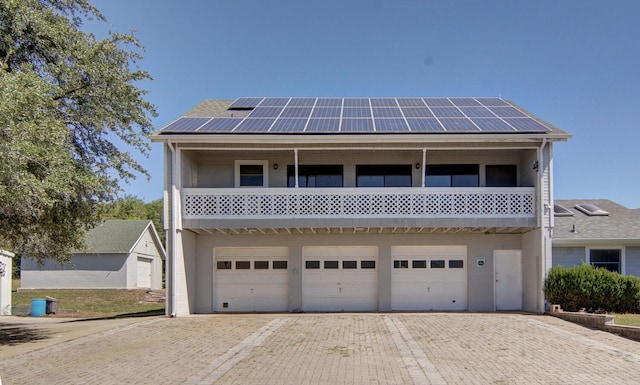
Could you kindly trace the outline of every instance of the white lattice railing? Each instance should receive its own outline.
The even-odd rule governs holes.
[[[314,218],[442,217],[453,218],[480,218],[485,217],[526,218],[535,217],[535,189],[527,187],[517,188],[318,188],[314,189],[268,188],[216,189],[188,188],[183,189],[182,198],[183,218],[187,219]]]

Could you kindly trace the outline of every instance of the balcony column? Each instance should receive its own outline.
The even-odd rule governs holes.
[[[294,149],[294,160],[295,178],[295,188],[297,188],[299,187],[298,178],[298,148]]]
[[[421,178],[421,185],[422,187],[426,187],[426,177],[425,179],[426,172],[426,148],[423,148],[422,151],[422,159]]]

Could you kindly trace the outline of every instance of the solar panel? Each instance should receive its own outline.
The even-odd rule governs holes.
[[[453,107],[439,107],[437,108],[432,108],[432,112],[436,117],[441,118],[439,117],[445,118],[464,117],[464,116],[457,108]]]
[[[239,123],[243,121],[243,118],[213,118],[208,122],[198,129],[197,133],[212,132],[231,132]]]
[[[342,119],[341,132],[373,132],[374,128],[373,123],[371,119]]]
[[[231,117],[182,117],[162,128],[160,133],[268,133],[327,133],[348,132],[359,133],[448,132],[501,132],[505,133],[522,132],[549,132],[551,128],[518,108],[499,98],[318,98],[255,97],[251,98],[238,98],[229,106],[230,110],[243,110],[238,117],[233,117],[233,111],[230,112]]]
[[[374,119],[375,124],[375,128],[377,132],[408,132],[409,128],[404,120],[405,119]]]
[[[447,131],[480,131],[469,119],[465,118],[447,118],[445,119],[440,119],[440,123],[444,126]]]
[[[406,119],[412,132],[425,132],[440,131],[444,131],[444,129],[437,119],[433,118],[426,118],[422,119]]]
[[[384,118],[389,118],[402,117],[402,114],[399,108],[389,107],[382,107],[380,108],[372,108],[373,116],[377,118],[379,117]]]
[[[260,104],[264,98],[260,97],[242,97],[237,99],[227,108],[230,109],[248,109],[256,107]]]
[[[514,128],[509,125],[500,119],[498,118],[472,118],[471,120],[483,131],[497,131],[504,132],[515,131]]]
[[[196,118],[182,117],[171,123],[163,128],[161,132],[193,132],[197,130],[201,126],[212,118]]]
[[[409,118],[410,117],[433,117],[433,115],[429,109],[425,107],[425,108],[414,107],[410,108],[406,107],[402,109],[405,117]]]

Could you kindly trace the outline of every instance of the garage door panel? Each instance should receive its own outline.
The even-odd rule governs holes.
[[[152,264],[152,260],[144,258],[137,258],[137,282],[136,286],[140,288],[151,288],[151,280]]]
[[[427,310],[466,310],[467,286],[466,255],[466,248],[459,246],[413,246],[407,247],[397,246],[392,248],[392,309],[416,311]]]
[[[215,294],[214,311],[221,312],[287,311],[289,307],[289,278],[287,257],[288,249],[284,248],[220,248],[215,250]]]

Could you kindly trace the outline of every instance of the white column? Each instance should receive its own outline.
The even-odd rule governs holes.
[[[422,151],[422,157],[421,184],[422,187],[426,187],[426,176],[425,178],[426,170],[426,148],[423,148]]]
[[[294,165],[295,171],[295,188],[297,188],[299,187],[298,178],[298,149],[294,149],[294,159],[295,167]]]

